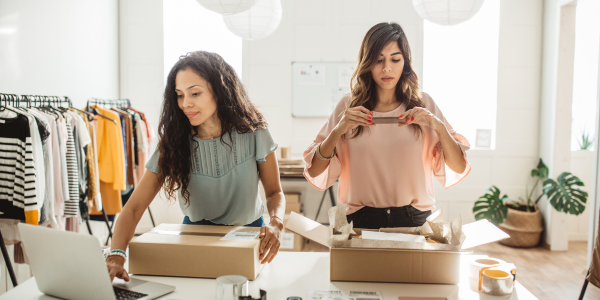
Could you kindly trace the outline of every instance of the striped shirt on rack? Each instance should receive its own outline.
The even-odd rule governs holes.
[[[5,118],[0,119],[0,218],[7,219],[15,219],[28,222],[26,223],[37,225],[39,216],[38,216],[35,186],[36,176],[33,155],[32,139],[30,133],[28,117],[18,114],[16,118]]]

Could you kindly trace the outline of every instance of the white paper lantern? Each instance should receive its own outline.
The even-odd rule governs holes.
[[[282,9],[280,0],[258,0],[256,4],[247,11],[232,15],[223,15],[223,20],[229,30],[236,35],[248,40],[255,40],[263,38],[271,34],[279,26],[282,16]]]
[[[255,5],[258,0],[196,0],[201,6],[211,11],[216,12],[220,14],[225,15],[240,13],[248,10],[254,5]]]
[[[485,0],[413,0],[413,5],[418,14],[423,18],[434,23],[445,26],[452,26],[461,23],[470,19],[479,11]]]

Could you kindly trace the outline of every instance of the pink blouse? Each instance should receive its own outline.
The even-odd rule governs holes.
[[[328,136],[338,123],[350,100],[349,94],[342,98],[315,140],[303,154],[306,165],[304,175],[311,184],[318,189],[324,190],[331,186],[339,179],[338,200],[347,205],[346,214],[351,214],[365,206],[380,208],[405,206],[409,204],[422,211],[435,210],[435,200],[433,184],[433,176],[446,188],[453,186],[463,179],[470,171],[471,167],[466,156],[466,150],[470,149],[470,145],[466,138],[454,131],[430,96],[422,92],[422,100],[428,110],[442,120],[452,136],[459,144],[466,162],[466,167],[462,175],[452,171],[445,163],[443,149],[436,132],[430,127],[423,127],[423,134],[417,139],[412,125],[399,128],[396,124],[381,124],[368,128],[358,138],[350,139],[351,131],[347,132],[344,139],[340,139],[336,146],[337,153],[323,173],[315,177],[311,177],[306,170],[310,167],[317,147]],[[389,112],[373,112],[373,116],[398,116],[407,110],[403,104]]]

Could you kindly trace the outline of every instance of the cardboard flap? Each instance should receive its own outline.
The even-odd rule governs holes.
[[[316,242],[327,247],[330,247],[329,242],[329,228],[321,224],[303,216],[292,211],[285,227],[285,228],[290,231]]]
[[[509,237],[510,236],[487,220],[483,219],[472,223],[467,224],[462,226],[462,231],[466,237],[462,245],[462,249],[466,249],[489,243],[501,240]]]

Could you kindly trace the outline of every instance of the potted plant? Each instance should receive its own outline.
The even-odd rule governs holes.
[[[579,146],[580,146],[580,150],[590,150],[591,146],[593,145],[594,139],[589,137],[591,136],[589,134],[584,128],[582,133],[581,140],[578,140]]]
[[[583,182],[576,176],[568,172],[564,172],[558,176],[556,180],[548,178],[548,169],[541,159],[537,167],[531,171],[531,176],[535,182],[531,190],[527,185],[525,199],[519,196],[519,201],[511,201],[507,195],[502,196],[499,187],[492,186],[485,195],[481,196],[474,204],[473,211],[477,220],[486,219],[498,226],[511,237],[500,242],[503,244],[516,247],[532,247],[538,245],[543,228],[542,216],[537,205],[544,195],[557,211],[577,215],[584,212],[588,194],[577,187],[584,186]],[[533,199],[533,195],[540,182],[543,182],[542,192],[537,198]]]

